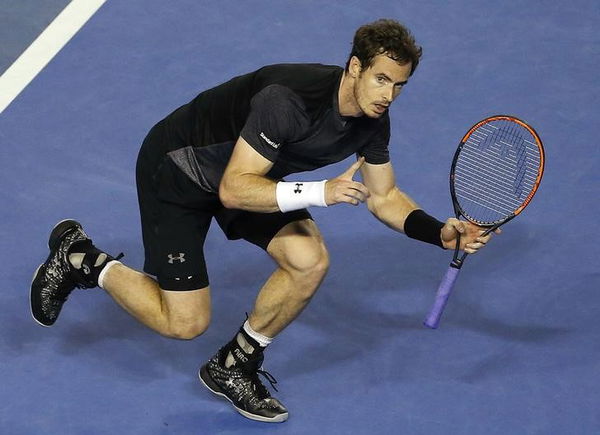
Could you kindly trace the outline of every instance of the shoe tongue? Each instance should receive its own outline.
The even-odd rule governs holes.
[[[236,364],[241,370],[248,372],[256,372],[261,367],[264,360],[264,356],[262,352],[259,352],[256,356],[252,358],[245,362],[238,361]]]
[[[93,248],[92,240],[90,239],[86,239],[82,240],[78,240],[72,243],[68,250],[67,254],[76,253],[84,253],[88,252],[91,248]]]

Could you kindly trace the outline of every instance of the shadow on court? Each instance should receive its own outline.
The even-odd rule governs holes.
[[[480,262],[462,277],[459,290],[452,298],[446,317],[437,332],[422,327],[422,320],[433,297],[439,274],[437,270],[424,268],[424,264],[440,264],[440,252],[428,247],[415,255],[408,255],[412,243],[378,235],[362,237],[360,250],[350,237],[338,237],[330,241],[332,264],[329,276],[303,314],[278,340],[286,344],[277,350],[277,372],[286,379],[336,367],[345,362],[364,359],[366,355],[378,352],[389,343],[403,348],[413,356],[431,352],[432,340],[420,339],[427,335],[441,346],[448,345],[435,339],[436,334],[442,337],[445,330],[462,329],[490,341],[485,354],[457,373],[448,373],[448,379],[457,375],[466,382],[505,373],[509,370],[521,370],[517,354],[521,345],[561,343],[573,330],[569,328],[528,323],[522,319],[485,316],[485,299],[473,295],[477,290],[475,283],[492,272],[496,266],[492,257]],[[211,328],[206,334],[192,341],[180,341],[164,338],[138,323],[100,290],[82,290],[74,292],[55,328],[41,328],[28,317],[15,312],[10,315],[10,333],[3,335],[9,349],[19,352],[43,342],[53,341],[57,353],[67,357],[76,357],[84,364],[92,364],[98,370],[140,381],[167,377],[169,372],[175,371],[187,377],[195,375],[193,370],[218,349],[243,320],[243,313],[250,311],[255,294],[274,266],[272,261],[262,250],[229,242],[230,256],[222,269],[208,270],[218,284],[212,290],[215,308]],[[399,378],[436,376],[418,361],[405,358],[396,374]],[[494,240],[499,258],[513,240]],[[132,256],[138,258],[137,245],[124,242]],[[521,237],[519,227],[515,225],[507,239]],[[106,345],[118,348],[119,352],[98,352]],[[358,254],[365,267],[352,267]],[[390,258],[397,258],[395,268],[386,267]],[[310,341],[295,335],[310,332]],[[344,287],[347,282],[353,282],[353,292]],[[210,263],[216,253],[206,252]],[[194,380],[193,391],[199,385]],[[449,258],[449,251],[441,254]],[[299,350],[303,358],[296,358]]]

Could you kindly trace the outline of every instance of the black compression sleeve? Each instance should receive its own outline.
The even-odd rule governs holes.
[[[411,238],[439,246],[443,248],[443,245],[441,239],[441,230],[444,224],[426,213],[422,209],[417,209],[410,213],[406,219],[404,225],[404,231],[407,236]]]

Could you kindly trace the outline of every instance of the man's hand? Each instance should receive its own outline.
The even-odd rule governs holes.
[[[460,249],[469,254],[475,253],[480,249],[485,246],[490,239],[492,235],[482,236],[485,231],[483,228],[466,221],[461,221],[455,218],[449,218],[445,224],[441,231],[441,238],[445,249],[454,249],[456,245],[456,239],[459,232],[460,234]],[[497,229],[493,232],[500,235],[501,229]]]
[[[370,194],[366,186],[359,182],[353,181],[353,177],[363,164],[365,160],[363,156],[339,176],[333,179],[327,181],[325,188],[325,199],[327,206],[340,203],[348,203],[356,205],[366,201]]]

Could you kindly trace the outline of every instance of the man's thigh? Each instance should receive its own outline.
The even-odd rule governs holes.
[[[209,283],[204,254],[204,242],[215,210],[219,208],[220,204],[216,195],[203,191],[196,185],[165,155],[160,155],[160,148],[164,139],[160,128],[155,127],[147,137],[138,158],[136,171],[138,196],[145,254],[144,271],[156,277],[161,289],[172,291],[186,291],[202,289],[208,287]]]
[[[305,209],[284,213],[280,212],[272,213],[258,213],[239,210],[224,209],[224,208],[215,213],[215,218],[229,240],[243,239],[258,246],[267,251],[271,242],[284,227],[296,228],[301,233],[311,234],[321,236],[309,212]],[[305,222],[301,224],[295,224],[293,223]]]
[[[205,202],[194,207],[179,204],[169,200],[168,182],[165,182],[160,191],[156,192],[145,183],[138,182],[138,192],[143,239],[145,254],[144,271],[156,277],[161,289],[175,291],[185,291],[201,289],[209,286],[209,282],[204,255],[204,243],[213,215],[215,200],[208,196]]]
[[[173,291],[187,291],[208,288],[209,282],[204,253],[204,243],[212,217],[210,213],[189,209],[182,209],[170,205],[162,208],[162,212],[157,224],[153,228],[154,242],[153,246],[148,246],[146,257],[154,269],[155,275],[161,289]]]

